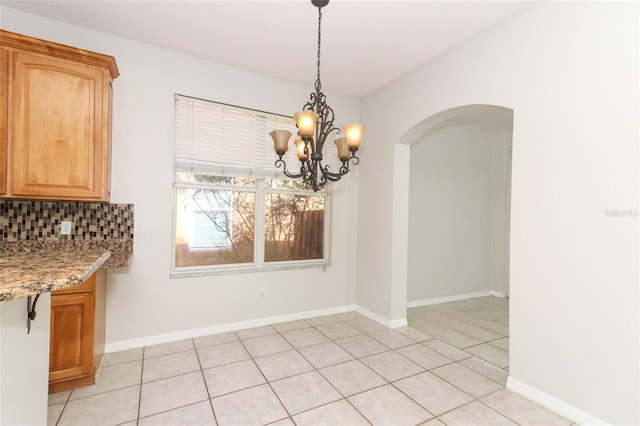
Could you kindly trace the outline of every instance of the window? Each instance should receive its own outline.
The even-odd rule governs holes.
[[[264,243],[264,262],[293,261],[300,260],[323,259],[324,243],[324,227],[325,195],[310,194],[306,188],[300,191],[301,183],[271,179],[265,181]]]
[[[232,191],[193,190],[190,194],[182,194],[181,198],[188,206],[189,213],[187,216],[189,219],[189,237],[188,241],[190,249],[207,248],[216,248],[225,249],[229,247],[233,238],[232,195]]]
[[[288,130],[295,134],[295,124],[292,118],[175,95],[176,123],[174,200],[174,242],[172,276],[194,275],[227,272],[322,266],[328,264],[327,209],[329,201],[327,191],[313,192],[300,182],[288,180],[274,165],[277,156],[273,151],[269,131],[276,128]],[[293,149],[285,157],[288,165],[299,165]]]

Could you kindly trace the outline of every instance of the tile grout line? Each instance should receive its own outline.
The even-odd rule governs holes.
[[[67,406],[70,400],[71,395],[73,392],[73,390],[71,390],[68,395],[64,402],[64,405],[61,411],[56,420],[55,424],[56,426],[58,425]],[[49,407],[48,405],[48,409],[49,411]]]
[[[142,349],[142,361],[140,375],[139,395],[138,402],[138,407],[136,421],[136,426],[138,426],[140,421],[140,413],[142,402],[142,395],[143,379],[145,364],[145,355],[146,349],[144,346]]]
[[[245,345],[242,339],[237,335],[240,343],[249,356],[251,360],[260,373],[264,377],[265,383],[269,388],[276,398],[286,413],[288,418],[293,422],[292,414],[289,411],[285,405],[282,401],[280,397],[273,388],[270,382],[262,370],[257,364],[254,357],[249,351]],[[271,326],[276,332],[274,335],[279,334],[277,330]],[[276,421],[280,421],[285,419],[279,419],[269,423],[273,423]],[[250,340],[249,338],[244,340]],[[258,336],[261,337],[266,337],[264,336]]]
[[[213,398],[211,393],[209,389],[209,386],[207,382],[200,358],[200,354],[198,352],[196,344],[194,339],[191,339],[194,347],[194,351],[196,356],[204,384],[207,393],[209,406],[213,415],[216,426],[218,423],[217,415],[213,406]]]

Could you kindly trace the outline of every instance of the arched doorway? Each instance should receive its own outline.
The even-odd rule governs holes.
[[[513,111],[506,107],[487,105],[465,105],[446,110],[427,118],[408,131],[396,145],[395,187],[408,187],[394,198],[394,247],[407,247],[394,252],[394,290],[405,290],[405,308],[487,295],[506,296],[509,291],[509,234],[511,158],[511,145],[513,129]]]

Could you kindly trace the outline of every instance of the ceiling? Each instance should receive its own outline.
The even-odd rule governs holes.
[[[199,1],[99,0],[55,0],[33,1],[0,0],[0,5],[49,18],[136,40],[191,55],[306,84],[312,86],[316,76],[318,11],[308,0],[217,0]],[[321,71],[323,90],[362,98],[485,29],[530,5],[531,1],[521,1],[333,0],[322,11],[322,40]]]

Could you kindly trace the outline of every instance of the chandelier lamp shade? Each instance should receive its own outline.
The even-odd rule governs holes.
[[[326,95],[321,91],[320,68],[320,57],[322,8],[328,4],[329,0],[310,0],[318,9],[317,77],[315,83],[315,91],[310,94],[310,99],[303,105],[303,110],[295,113],[294,118],[298,131],[298,135],[294,142],[300,166],[299,172],[289,170],[283,158],[288,149],[292,133],[287,130],[273,130],[270,134],[274,143],[274,148],[279,158],[275,161],[275,166],[282,169],[286,176],[295,179],[302,178],[302,181],[315,191],[321,190],[327,182],[335,182],[348,173],[350,164],[356,165],[360,162],[356,154],[360,146],[362,135],[366,127],[360,124],[349,124],[340,129],[334,125],[334,110],[326,103]],[[330,135],[340,133],[344,136],[333,140],[337,148],[337,154],[341,164],[338,170],[330,170],[330,165],[323,163],[323,150]]]

